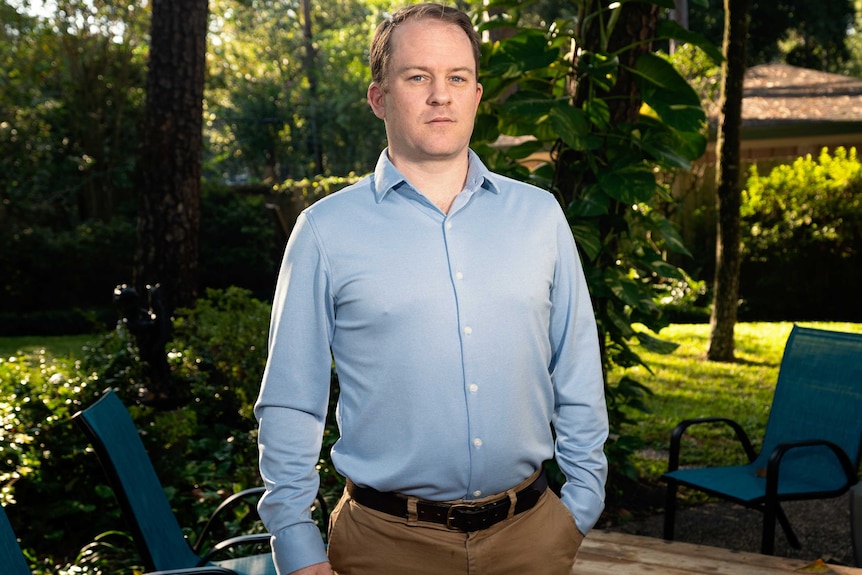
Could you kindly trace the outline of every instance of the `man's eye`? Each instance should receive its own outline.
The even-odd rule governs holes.
[[[420,75],[411,76],[409,80],[412,82],[421,82],[424,78],[424,76]]]
[[[451,78],[451,81],[455,83],[462,83],[466,81],[466,78],[458,76],[455,76]]]

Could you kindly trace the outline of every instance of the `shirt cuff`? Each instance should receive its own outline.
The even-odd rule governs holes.
[[[586,535],[597,523],[604,508],[604,501],[593,493],[584,489],[567,489],[568,485],[563,487],[561,500],[572,513],[577,527],[581,534]]]
[[[271,543],[276,570],[279,575],[287,574],[307,566],[328,561],[326,551],[320,531],[317,526],[312,523],[303,522],[284,529],[272,536]]]

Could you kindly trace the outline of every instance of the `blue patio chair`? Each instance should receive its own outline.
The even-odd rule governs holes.
[[[10,522],[5,512],[4,508],[0,505],[0,563],[3,567],[1,572],[5,575],[32,575],[25,557],[20,547]]]
[[[761,553],[773,555],[776,520],[780,523],[791,546],[799,548],[799,543],[779,502],[783,501],[837,497],[845,493],[856,483],[862,440],[862,335],[821,330],[794,326],[785,347],[762,446],[758,455],[743,428],[733,420],[722,416],[686,420],[677,425],[671,436],[668,472],[663,475],[667,483],[663,536],[668,540],[673,540],[677,487],[682,485],[759,510],[764,513],[761,546]],[[750,462],[745,465],[718,467],[679,468],[681,440],[689,426],[703,423],[728,425],[734,432]]]
[[[216,543],[207,552],[200,547],[209,540],[211,531],[223,513],[251,497],[259,497],[264,488],[251,488],[232,495],[217,508],[192,546],[184,536],[131,417],[122,402],[112,390],[107,390],[94,404],[73,416],[90,440],[108,477],[125,518],[130,525],[133,537],[147,571],[180,575],[220,574],[225,575],[276,575],[270,552],[215,560],[217,554],[245,545],[268,542],[271,536],[265,533],[236,536]],[[319,497],[316,503],[324,525],[328,518],[324,501]]]

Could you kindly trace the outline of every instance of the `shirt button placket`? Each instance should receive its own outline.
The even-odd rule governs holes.
[[[471,383],[467,385],[468,395],[468,411],[476,410],[476,404],[479,387],[476,383]],[[464,287],[460,284],[465,280],[465,274],[463,269],[458,269],[457,265],[453,265],[453,277],[457,285],[455,287],[457,293]],[[481,449],[483,445],[483,441],[481,437],[477,435],[473,435],[470,443],[473,450],[477,451]],[[464,337],[469,337],[473,335],[473,327],[463,322],[461,330]],[[475,489],[470,492],[474,498],[480,498],[484,493],[479,489]],[[444,224],[445,231],[448,232],[453,229],[453,225],[451,221],[447,220]],[[473,425],[471,422],[470,426],[472,429]],[[473,421],[472,416],[469,420]],[[470,430],[474,432],[479,430]]]

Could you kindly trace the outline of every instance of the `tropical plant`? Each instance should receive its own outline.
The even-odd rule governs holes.
[[[188,401],[172,410],[157,409],[137,402],[149,375],[133,336],[123,324],[69,357],[53,356],[43,349],[0,359],[0,490],[0,498],[37,573],[131,573],[140,562],[124,527],[117,504],[99,463],[80,430],[70,421],[72,414],[92,403],[106,387],[115,389],[126,403],[182,527],[191,535],[198,533],[211,512],[229,494],[260,484],[257,462],[255,422],[251,412],[266,356],[266,337],[270,306],[241,289],[210,290],[191,308],[179,310],[167,353],[174,389]],[[242,511],[229,521],[244,529],[260,529],[248,521],[254,517]],[[336,475],[331,470],[324,473],[324,479]]]
[[[656,332],[667,322],[655,304],[656,285],[668,280],[684,280],[681,270],[667,261],[667,252],[688,253],[673,225],[655,207],[673,198],[657,176],[661,171],[685,169],[706,150],[706,119],[698,95],[672,65],[650,51],[653,40],[672,38],[697,44],[717,62],[722,56],[705,40],[660,17],[660,8],[672,9],[673,1],[648,2],[579,0],[569,4],[570,11],[541,27],[519,22],[526,2],[496,0],[486,4],[492,16],[480,29],[501,39],[484,45],[481,78],[485,90],[472,144],[493,168],[554,192],[567,214],[583,260],[599,326],[606,372],[612,364],[625,368],[643,364],[632,342],[651,350],[669,350],[675,347],[634,326],[640,324]],[[608,382],[607,394],[613,430],[608,452],[617,474],[634,476],[634,469],[626,462],[637,441],[618,434],[630,408],[641,409],[648,389],[625,373],[615,382]]]

